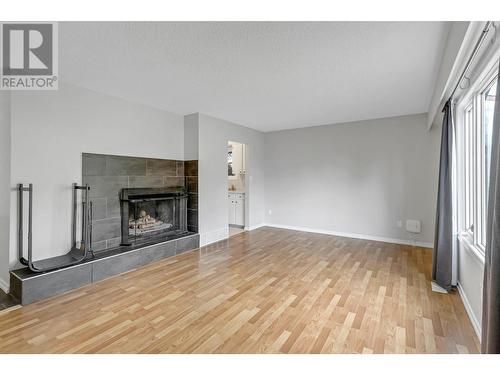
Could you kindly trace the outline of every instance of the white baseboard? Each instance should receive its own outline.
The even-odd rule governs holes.
[[[203,233],[200,233],[200,247],[209,245],[210,244],[223,240],[227,239],[229,236],[229,229],[230,228],[226,227],[225,228],[221,228],[217,230]]]
[[[467,296],[460,283],[457,283],[457,288],[460,296],[464,305],[466,311],[468,315],[479,341],[481,341],[481,325],[479,319],[475,316],[471,306],[468,300]]]
[[[9,293],[10,288],[10,284],[8,283],[4,280],[0,278],[0,289],[2,289],[6,294]]]
[[[265,223],[261,223],[253,226],[247,227],[245,227],[246,232],[247,231],[251,231],[265,226],[267,225]]]
[[[359,239],[370,240],[374,241],[390,243],[406,245],[412,245],[416,246],[429,248],[433,248],[433,243],[420,242],[416,241],[414,242],[407,240],[384,237],[368,235],[353,233],[339,232],[327,230],[306,227],[292,226],[279,224],[269,223],[265,223],[263,226],[294,230],[299,231],[315,233],[331,235]]]

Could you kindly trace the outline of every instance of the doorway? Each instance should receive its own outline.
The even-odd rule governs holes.
[[[247,213],[246,212],[246,203],[248,200],[247,177],[246,168],[247,154],[248,150],[245,144],[233,141],[228,141],[227,148],[227,156],[228,202],[228,231],[230,237],[241,233],[245,230]]]

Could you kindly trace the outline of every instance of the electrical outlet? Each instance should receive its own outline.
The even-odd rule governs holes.
[[[399,220],[397,222],[397,227],[402,228],[402,222],[403,221]]]
[[[417,234],[421,233],[421,222],[418,220],[417,220],[410,219],[406,220],[406,231],[408,232]]]
[[[272,215],[272,211],[270,208],[268,211],[269,216],[270,215]]]

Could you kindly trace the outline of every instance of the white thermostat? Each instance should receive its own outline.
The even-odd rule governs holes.
[[[421,222],[418,220],[407,220],[406,223],[406,228],[407,232],[414,233],[421,233]]]

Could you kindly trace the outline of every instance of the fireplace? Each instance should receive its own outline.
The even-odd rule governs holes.
[[[164,187],[160,188],[125,188],[120,191],[120,205],[122,225],[122,238],[121,245],[130,246],[138,244],[153,243],[181,237],[188,234],[187,225],[187,201],[188,195],[184,187]]]

